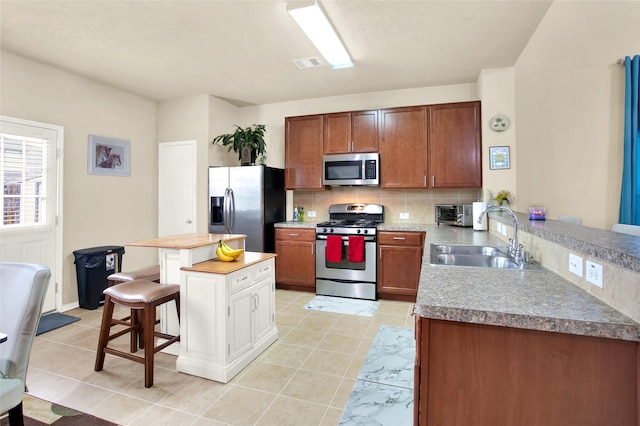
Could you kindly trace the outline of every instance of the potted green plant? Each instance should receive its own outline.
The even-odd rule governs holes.
[[[241,165],[247,165],[254,164],[260,155],[260,163],[264,164],[266,157],[266,144],[264,139],[265,129],[265,124],[252,124],[254,125],[243,128],[235,124],[236,129],[234,133],[224,134],[215,137],[212,142],[213,144],[220,143],[228,147],[228,153],[232,150],[238,154]]]
[[[489,190],[490,197],[495,205],[506,206],[511,202],[513,198],[510,192],[511,191],[504,190],[500,190],[494,197],[494,194],[490,191]]]

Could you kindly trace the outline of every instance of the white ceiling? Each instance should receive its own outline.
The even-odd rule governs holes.
[[[239,106],[388,90],[475,82],[482,69],[512,66],[549,7],[552,1],[534,0],[475,1],[323,0],[319,1],[351,54],[355,67],[334,71],[328,66],[299,70],[290,61],[320,55],[286,12],[288,1],[231,1],[211,0],[189,1],[107,1],[101,0],[49,1],[1,0],[1,49],[159,101],[205,93],[219,97]]]

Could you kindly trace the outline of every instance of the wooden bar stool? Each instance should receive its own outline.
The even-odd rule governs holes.
[[[157,306],[175,300],[179,321],[180,317],[180,286],[176,284],[160,284],[147,280],[134,280],[111,286],[104,290],[105,300],[95,365],[95,371],[102,371],[106,353],[122,357],[145,365],[145,387],[150,388],[153,384],[153,370],[155,353],[180,340],[180,335],[173,336],[155,331]],[[138,350],[135,346],[130,354],[108,346],[109,341],[130,332],[140,334],[144,345],[144,358],[133,354]],[[140,312],[142,316],[132,315],[128,320],[114,319],[113,315],[115,303]],[[116,325],[126,325],[125,329],[111,334],[111,328]],[[165,343],[155,346],[155,337],[166,339]]]
[[[109,287],[121,283],[141,279],[148,280],[159,283],[160,281],[160,265],[151,265],[136,270],[125,272],[120,272],[112,274],[107,277]],[[130,341],[131,352],[135,352],[137,347],[144,348],[144,343],[140,335],[136,332],[131,332]],[[122,321],[126,321],[130,320],[130,316],[122,318]],[[136,310],[132,309],[130,315],[136,314]],[[138,322],[141,320],[138,317]]]

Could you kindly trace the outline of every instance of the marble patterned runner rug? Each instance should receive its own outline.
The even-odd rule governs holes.
[[[355,299],[318,295],[305,305],[304,308],[314,310],[345,314],[365,316],[371,317],[374,316],[379,306],[379,302],[367,300]]]
[[[413,329],[382,325],[379,329],[377,334],[364,362],[342,416],[339,425],[344,426],[376,425],[383,426],[412,425],[413,421],[415,338]]]

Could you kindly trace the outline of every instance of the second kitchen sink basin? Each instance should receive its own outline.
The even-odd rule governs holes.
[[[538,264],[528,263],[519,264],[515,262],[503,251],[495,247],[490,246],[458,245],[431,244],[430,255],[430,263],[436,265],[464,266],[471,267],[484,267],[502,269],[537,270],[542,269]]]

